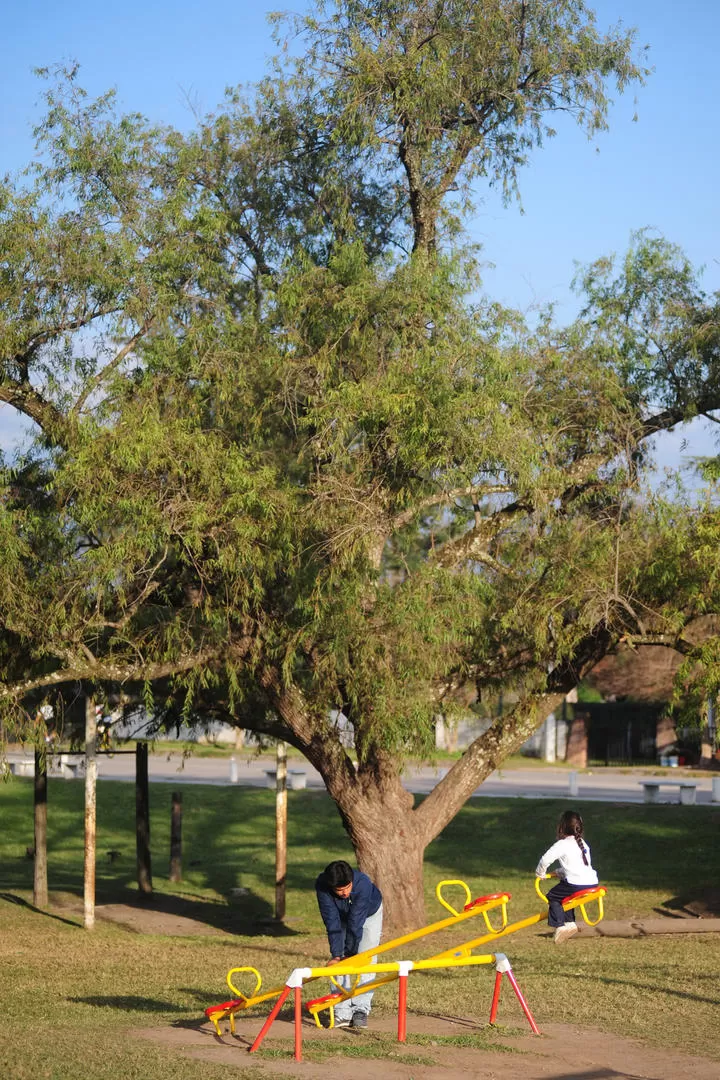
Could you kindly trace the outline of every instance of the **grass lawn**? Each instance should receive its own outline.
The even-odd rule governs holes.
[[[267,987],[280,983],[294,966],[325,961],[327,946],[312,889],[316,873],[331,859],[352,854],[333,805],[323,792],[289,792],[289,864],[286,927],[280,932],[272,926],[274,859],[274,793],[258,788],[183,786],[183,884],[167,882],[171,786],[151,785],[154,907],[194,918],[198,930],[182,936],[140,934],[101,920],[91,934],[82,930],[77,912],[82,890],[83,783],[58,780],[49,781],[49,878],[52,905],[48,915],[32,909],[32,781],[17,779],[0,787],[0,1076],[15,1080],[126,1080],[214,1080],[259,1075],[251,1060],[235,1069],[186,1059],[134,1034],[136,1028],[183,1026],[200,1020],[204,1006],[228,997],[225,976],[231,965],[257,966]],[[716,1033],[720,988],[720,934],[631,939],[591,938],[558,950],[535,928],[502,940],[537,1022],[569,1021],[720,1059]],[[720,882],[720,808],[580,803],[594,862],[610,891],[606,909],[609,919],[652,915],[666,900],[689,891],[688,882],[711,886]],[[539,854],[553,841],[556,819],[565,802],[476,798],[429,848],[426,860],[427,914],[432,921],[443,915],[434,898],[434,884],[441,878],[465,878],[474,896],[505,889],[512,892],[511,917],[520,918],[539,909],[531,875]],[[134,786],[107,780],[98,784],[97,904],[132,903],[135,898]],[[409,1008],[486,1019],[490,1007],[492,968],[415,976],[410,981]],[[510,998],[503,997],[500,1020],[520,1028],[524,1019]],[[392,988],[375,996],[376,1012],[395,1013],[396,995]],[[464,939],[457,936],[426,946],[423,955]],[[267,1008],[257,1011],[258,1030]]]

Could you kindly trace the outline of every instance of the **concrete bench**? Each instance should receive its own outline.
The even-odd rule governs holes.
[[[305,789],[307,785],[307,775],[305,771],[301,770],[288,770],[286,784],[287,788],[291,790],[298,790]],[[265,770],[266,780],[266,787],[276,789],[277,775],[275,770]]]
[[[34,758],[27,758],[22,760],[8,761],[9,770],[13,775],[25,777],[34,777],[35,765]]]
[[[696,782],[679,780],[650,780],[641,782],[644,792],[644,803],[658,803],[660,799],[660,787],[669,787],[679,789],[679,803],[683,805],[694,805],[696,801],[696,792],[697,786]]]
[[[48,756],[47,763],[47,769],[48,777],[69,779],[76,778],[81,775],[84,768],[84,762],[80,760],[72,760],[65,753],[58,756]],[[9,770],[13,775],[25,777],[34,777],[35,769],[35,763],[34,758],[27,758],[19,760],[8,761]]]
[[[48,775],[54,777],[58,777],[66,779],[77,778],[84,774],[84,758],[77,755],[73,755],[74,761],[69,754],[62,753],[58,756],[54,756],[48,759]]]

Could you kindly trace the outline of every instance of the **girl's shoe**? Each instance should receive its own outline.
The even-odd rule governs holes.
[[[559,945],[567,941],[578,932],[578,928],[575,922],[568,922],[563,925],[555,929],[554,938],[554,943]]]

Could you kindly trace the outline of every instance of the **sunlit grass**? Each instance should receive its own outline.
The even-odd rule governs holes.
[[[322,791],[289,792],[289,862],[286,928],[281,936],[272,921],[274,866],[274,794],[265,789],[184,785],[183,882],[175,887],[168,880],[170,786],[151,785],[151,830],[156,909],[185,914],[198,929],[183,936],[140,934],[100,920],[92,934],[80,929],[83,851],[81,782],[49,781],[49,873],[52,905],[49,915],[32,910],[32,781],[18,779],[0,788],[0,1008],[4,1020],[0,1040],[0,1075],[19,1080],[99,1080],[135,1077],[150,1080],[227,1080],[227,1068],[191,1060],[133,1034],[139,1028],[192,1028],[201,1022],[204,1006],[228,997],[225,975],[230,967],[247,963],[262,971],[264,987],[281,984],[293,967],[325,960],[327,947],[315,902],[313,883],[318,870],[331,859],[352,854],[333,804]],[[594,1026],[694,1053],[720,1057],[712,1032],[720,1002],[720,934],[630,939],[590,937],[556,950],[542,926],[502,939],[516,976],[539,1024],[562,1021]],[[580,805],[602,880],[608,884],[607,917],[647,916],[694,881],[699,885],[720,881],[719,809],[713,807]],[[434,884],[442,877],[465,878],[474,896],[504,889],[512,893],[511,919],[539,910],[531,873],[538,856],[551,841],[561,804],[549,800],[473,799],[428,850],[426,865],[427,913],[431,920],[443,915],[434,898]],[[98,784],[98,904],[136,901],[133,785],[108,781]],[[413,1033],[413,1016],[438,1012],[486,1024],[492,991],[492,967],[413,975],[409,987],[408,1044],[436,1056],[447,1040]],[[327,1053],[376,1054],[399,1052],[393,1038],[373,1035],[372,1040],[333,1042]],[[528,1027],[508,985],[501,998],[499,1022],[523,1032]],[[494,1031],[480,1030],[452,1037],[447,1045],[499,1049]],[[397,991],[392,986],[376,995],[373,1016],[394,1015]],[[422,956],[464,939],[444,934],[442,940],[425,946]],[[267,1010],[259,1009],[242,1019],[256,1033]],[[240,1055],[234,1076],[256,1075]],[[469,938],[481,933],[467,924]]]

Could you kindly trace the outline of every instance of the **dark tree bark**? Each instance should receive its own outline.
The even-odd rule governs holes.
[[[150,841],[149,797],[148,764],[148,744],[139,741],[136,745],[136,841],[137,863],[137,880],[140,893],[148,895],[153,892],[152,879]]]
[[[182,881],[182,792],[173,792],[171,799],[171,823],[169,880],[176,883]]]

